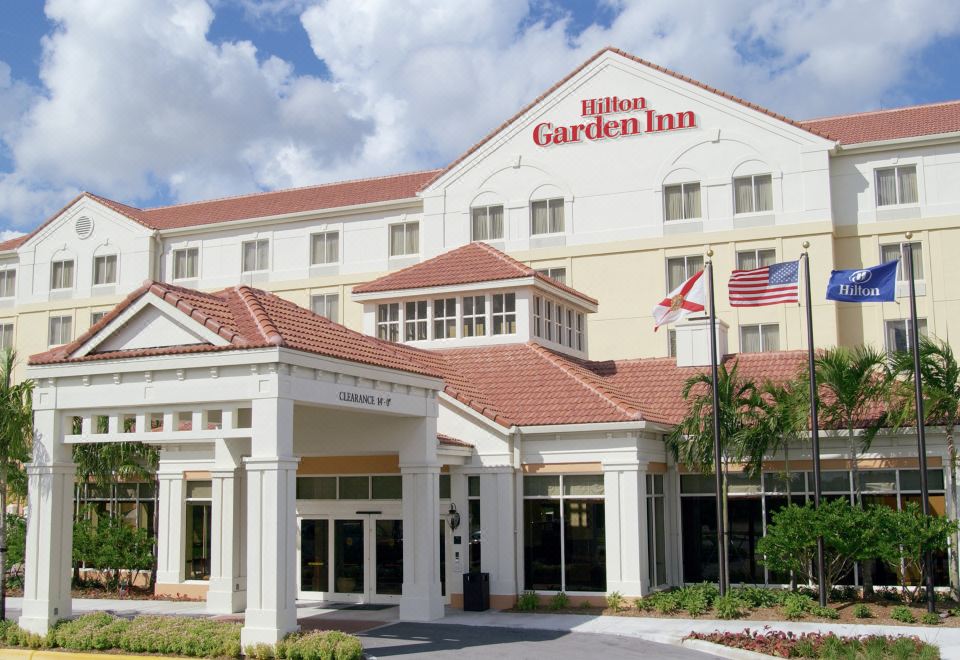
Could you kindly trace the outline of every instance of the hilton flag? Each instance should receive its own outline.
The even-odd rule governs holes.
[[[877,266],[862,269],[840,270],[832,270],[825,297],[829,300],[849,302],[871,302],[894,301],[896,293],[896,274],[899,261],[893,261]]]

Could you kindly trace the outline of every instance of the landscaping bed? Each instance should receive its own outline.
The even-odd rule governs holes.
[[[738,633],[725,632],[693,633],[686,638],[779,657],[820,658],[868,658],[872,660],[936,660],[940,658],[939,649],[914,637],[893,637],[876,635],[853,637],[843,637],[832,634],[808,633],[799,635],[776,631],[752,631],[746,629]]]
[[[361,660],[363,653],[362,644],[357,637],[337,631],[321,631],[291,635],[275,645],[260,644],[242,649],[240,641],[240,624],[201,618],[161,616],[142,616],[126,619],[100,612],[84,615],[76,619],[59,623],[44,637],[22,630],[13,621],[0,621],[0,647],[38,649],[60,649],[72,651],[117,652],[210,658],[240,658],[242,653],[260,660],[275,658],[282,660]]]
[[[169,595],[164,594],[158,595],[154,593],[152,589],[141,587],[132,587],[119,590],[108,588],[98,583],[90,583],[72,587],[71,594],[73,598],[92,599],[137,600],[171,601],[180,602],[193,602],[205,600],[204,598],[191,597],[183,594]],[[22,586],[8,587],[6,593],[8,597],[23,597]]]
[[[735,587],[722,599],[714,584],[699,584],[655,593],[642,599],[629,600],[616,593],[608,594],[606,607],[571,607],[563,594],[544,599],[531,592],[521,595],[513,612],[550,611],[561,613],[667,618],[734,619],[748,621],[798,621],[890,625],[918,625],[960,627],[960,608],[955,601],[938,601],[938,612],[932,616],[927,613],[925,604],[901,601],[899,592],[881,592],[864,600],[851,590],[835,589],[827,608],[821,608],[810,592],[756,587]]]

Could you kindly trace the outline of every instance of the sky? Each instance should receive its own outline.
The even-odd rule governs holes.
[[[140,208],[443,166],[601,48],[612,45],[797,119],[960,98],[960,3],[953,0],[643,0],[57,0],[1,0],[0,5],[0,240],[32,229],[85,189]]]

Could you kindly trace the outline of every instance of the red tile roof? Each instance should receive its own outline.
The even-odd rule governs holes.
[[[800,122],[804,127],[827,135],[843,144],[851,144],[960,132],[960,100],[954,101],[820,118]]]
[[[246,286],[231,287],[211,294],[157,282],[147,282],[118,305],[102,319],[73,342],[30,357],[29,363],[35,365],[173,354],[182,354],[279,346],[340,359],[435,377],[441,376],[435,357],[425,351],[379,340],[351,330],[273,294]],[[154,294],[164,302],[186,314],[227,341],[226,346],[217,346],[211,343],[93,353],[80,357],[70,357],[86,342],[147,292]]]
[[[353,293],[369,293],[405,290],[532,277],[564,291],[592,304],[597,304],[596,300],[541,273],[483,242],[472,242],[427,260],[381,277],[353,288]]]
[[[152,230],[165,230],[206,225],[229,221],[240,220],[414,198],[424,182],[435,174],[437,169],[387,176],[331,183],[300,188],[258,193],[149,209],[140,209],[88,192],[82,193],[29,234],[0,243],[0,252],[16,248],[51,222],[82,197],[87,197]]]
[[[442,434],[437,434],[438,443],[442,446],[447,446],[469,448],[473,448],[473,444]]]

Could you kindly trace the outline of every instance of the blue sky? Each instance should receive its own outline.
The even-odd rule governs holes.
[[[938,0],[767,1],[739,0],[708,4],[692,0],[648,0],[642,4],[611,0],[473,0],[467,4],[436,0],[324,0],[6,0],[0,4],[0,232],[29,230],[83,189],[136,205],[148,206],[443,165],[602,46],[617,46],[798,119],[817,116],[960,98],[960,3]]]

